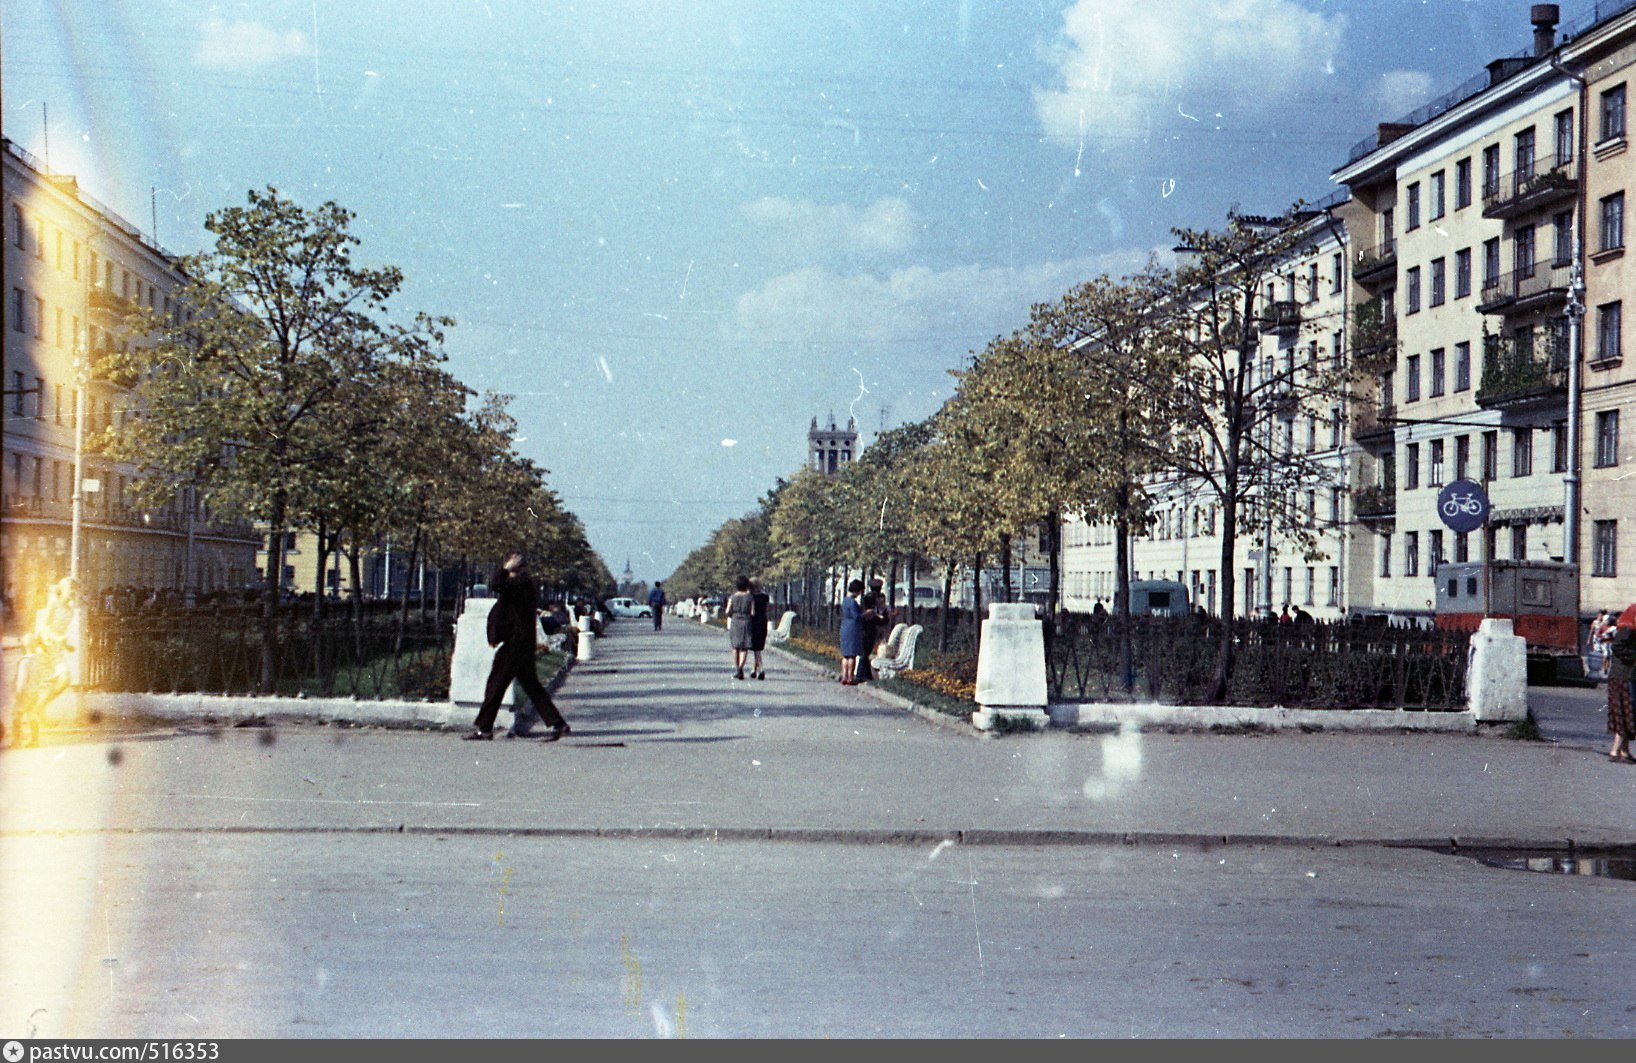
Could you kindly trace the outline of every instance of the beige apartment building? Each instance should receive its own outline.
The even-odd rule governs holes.
[[[1269,552],[1264,550],[1265,530],[1245,519],[1235,542],[1235,613],[1240,616],[1264,615],[1298,607],[1318,619],[1339,617],[1356,591],[1352,573],[1369,539],[1348,521],[1348,486],[1353,476],[1343,397],[1295,404],[1270,421],[1272,452],[1300,453],[1325,471],[1302,488],[1290,508],[1317,542],[1311,555],[1290,538],[1274,531]],[[1344,355],[1351,318],[1347,239],[1345,229],[1327,202],[1306,211],[1301,250],[1276,271],[1266,290],[1258,293],[1259,337],[1251,371],[1264,381],[1287,380],[1299,387],[1305,373]],[[1188,589],[1189,601],[1213,614],[1221,612],[1221,520],[1218,502],[1200,484],[1174,479],[1146,484],[1156,512],[1152,527],[1132,540],[1131,579],[1175,581]],[[1063,527],[1063,605],[1071,612],[1091,612],[1099,601],[1112,610],[1116,580],[1113,527],[1068,516]]]
[[[3,145],[4,234],[3,457],[0,474],[0,576],[15,621],[28,622],[51,583],[77,569],[83,591],[94,602],[112,587],[179,592],[240,589],[254,580],[257,539],[251,526],[218,521],[183,496],[161,507],[138,507],[126,490],[139,471],[95,451],[94,434],[133,415],[129,392],[98,377],[97,356],[116,342],[119,311],[134,304],[179,314],[170,292],[181,281],[171,257],[123,219],[81,190],[75,177],[55,172],[8,140]],[[78,534],[74,531],[76,454],[84,471]]]
[[[1435,596],[1432,575],[1438,562],[1501,558],[1573,560],[1581,566],[1580,612],[1636,601],[1631,534],[1636,515],[1636,486],[1625,481],[1636,459],[1620,436],[1620,419],[1633,394],[1621,357],[1625,189],[1630,185],[1625,147],[1625,81],[1636,58],[1636,12],[1614,15],[1558,36],[1556,5],[1535,5],[1535,46],[1526,53],[1494,61],[1480,77],[1403,121],[1383,124],[1334,175],[1352,194],[1341,212],[1353,237],[1352,296],[1360,317],[1382,322],[1379,342],[1358,344],[1358,357],[1378,359],[1375,393],[1361,397],[1353,427],[1358,472],[1357,523],[1372,540],[1373,564],[1356,572],[1359,606],[1399,616],[1429,616]],[[1445,528],[1435,509],[1440,487],[1454,478],[1483,483],[1492,507],[1485,529],[1463,536]]]

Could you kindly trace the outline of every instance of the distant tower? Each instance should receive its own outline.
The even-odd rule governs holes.
[[[827,429],[820,429],[817,418],[813,418],[809,432],[809,467],[827,475],[834,475],[853,459],[858,436],[855,418],[849,417],[845,430],[838,429],[832,412]]]
[[[622,575],[621,590],[621,594],[629,594],[634,584],[634,578],[629,559],[627,556],[627,562]]]

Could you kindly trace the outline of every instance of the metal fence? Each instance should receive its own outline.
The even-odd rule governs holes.
[[[1466,708],[1465,676],[1469,636],[1453,632],[1369,623],[1280,623],[1235,620],[1232,630],[1234,665],[1225,700],[1226,704],[1345,710],[1399,708],[1430,711],[1460,711]],[[1130,621],[1134,688],[1128,695],[1121,677],[1117,621],[1073,618],[1047,638],[1049,687],[1053,701],[1126,700],[1131,697],[1183,704],[1203,704],[1211,691],[1219,665],[1223,633],[1220,620],[1146,617]]]
[[[454,622],[447,613],[439,620],[411,611],[399,637],[399,617],[393,612],[375,611],[358,620],[339,614],[316,623],[309,613],[283,609],[276,620],[272,694],[284,696],[344,697],[441,701],[448,698]],[[112,692],[251,694],[262,692],[264,622],[258,609],[225,608],[134,616],[89,616],[85,681],[91,689]]]

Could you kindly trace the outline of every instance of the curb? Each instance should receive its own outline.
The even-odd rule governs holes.
[[[968,721],[930,709],[902,696],[880,689],[866,682],[855,688],[860,692],[893,707],[905,710],[911,714],[931,724],[953,730],[971,737],[985,738],[994,736],[979,730]],[[827,666],[816,663],[782,648],[768,645],[765,652],[775,653],[808,671],[827,676],[833,674],[833,670]]]

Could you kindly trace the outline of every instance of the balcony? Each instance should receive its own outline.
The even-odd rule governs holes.
[[[90,289],[88,299],[90,307],[94,310],[101,310],[118,318],[134,313],[137,309],[136,304],[104,287],[97,286]]]
[[[1394,402],[1358,402],[1355,408],[1352,430],[1353,439],[1361,445],[1390,444],[1394,438],[1396,410]]]
[[[1359,284],[1372,285],[1395,279],[1396,274],[1397,254],[1395,239],[1387,239],[1373,247],[1359,249],[1354,256],[1353,277]]]
[[[1552,157],[1546,157],[1527,167],[1501,177],[1496,186],[1484,189],[1482,215],[1486,218],[1509,218],[1522,215],[1572,197],[1577,193],[1579,182],[1578,160],[1571,158],[1559,163]]]
[[[1300,304],[1292,300],[1281,300],[1270,303],[1259,323],[1263,330],[1274,335],[1288,335],[1298,332],[1301,324]]]
[[[1351,343],[1354,360],[1363,365],[1385,364],[1396,358],[1397,322],[1395,314],[1388,314],[1382,300],[1378,297],[1355,304]]]
[[[1389,480],[1382,484],[1360,488],[1353,492],[1354,514],[1359,520],[1383,520],[1395,518],[1396,502],[1395,484]]]
[[[188,522],[185,512],[174,512],[168,509],[147,510],[115,504],[104,504],[102,493],[88,493],[83,505],[82,518],[88,528],[115,529],[132,529],[153,532],[186,533]],[[52,499],[29,495],[8,495],[4,497],[3,512],[8,519],[25,519],[68,524],[72,521],[73,502],[67,499]],[[194,535],[252,540],[259,539],[259,534],[250,522],[217,519],[199,519],[194,522]]]
[[[1483,314],[1516,315],[1529,313],[1566,303],[1572,271],[1570,263],[1557,263],[1548,266],[1538,265],[1515,271],[1484,281],[1476,309]]]
[[[1504,339],[1485,351],[1481,383],[1476,392],[1475,401],[1481,407],[1491,409],[1509,408],[1565,399],[1567,392],[1566,351],[1561,351],[1553,340],[1547,338],[1531,343]]]

